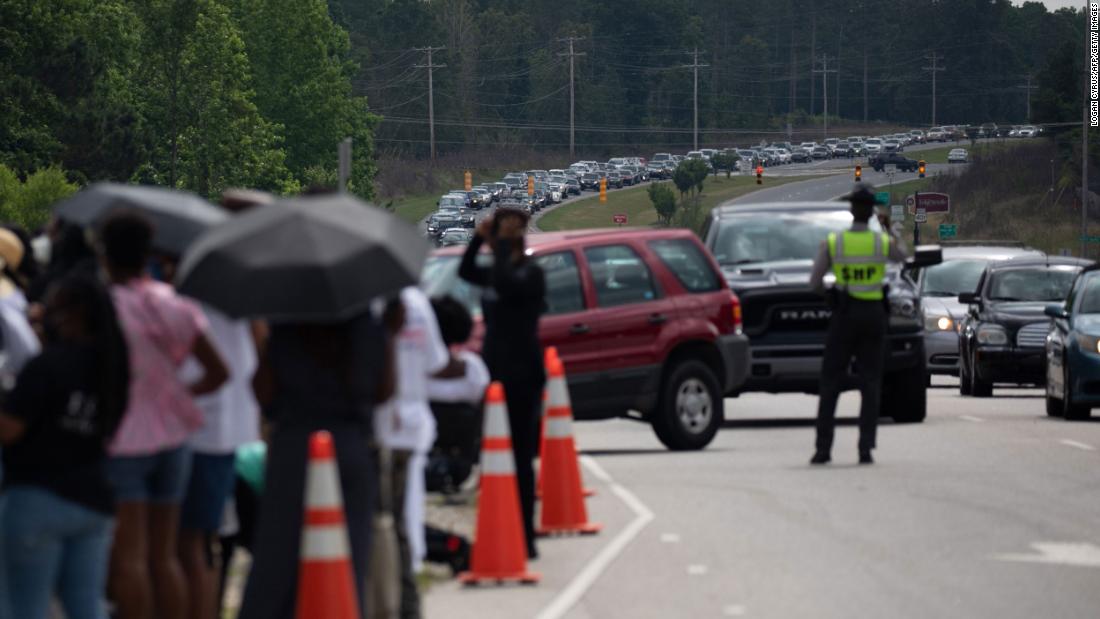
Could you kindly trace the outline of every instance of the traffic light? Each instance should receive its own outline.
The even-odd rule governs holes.
[[[856,165],[854,174],[855,182],[860,182],[861,180],[862,170],[861,165]]]
[[[925,160],[920,160],[918,163],[918,170],[920,178],[925,178],[926,164]]]
[[[758,163],[756,170],[756,181],[757,185],[762,184],[763,166]]]

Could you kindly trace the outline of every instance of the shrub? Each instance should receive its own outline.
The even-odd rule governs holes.
[[[79,189],[77,185],[69,182],[65,174],[60,168],[52,167],[41,169],[29,175],[25,181],[20,184],[12,171],[0,166],[0,216],[4,221],[16,223],[30,230],[34,230],[46,224],[50,217],[50,213],[54,204],[74,193]]]
[[[648,195],[658,215],[658,219],[666,225],[670,224],[677,208],[675,193],[667,183],[651,183],[647,190]]]

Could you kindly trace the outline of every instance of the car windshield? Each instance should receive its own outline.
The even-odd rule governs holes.
[[[967,292],[973,292],[977,289],[979,281],[988,261],[980,259],[960,259],[946,261],[940,264],[925,269],[922,279],[921,292],[922,296],[943,297],[956,297],[960,294]]]
[[[987,297],[991,301],[1020,302],[1055,302],[1065,300],[1072,282],[1076,275],[1078,269],[1070,267],[1030,267],[999,270],[993,273],[988,289]]]
[[[1084,314],[1095,314],[1100,313],[1100,277],[1094,276],[1088,276],[1083,282],[1079,291],[1074,295],[1081,298],[1079,313]]]
[[[792,260],[813,260],[820,246],[830,232],[843,231],[850,227],[852,222],[851,214],[843,209],[834,211],[789,213],[784,214],[758,213],[738,215],[720,220],[716,239],[711,249],[721,265],[735,265],[764,262]],[[881,231],[877,220],[872,220],[872,230]]]
[[[458,277],[458,270],[462,257],[458,255],[430,256],[422,268],[420,286],[427,296],[434,298],[449,295],[453,297],[461,303],[470,311],[474,318],[481,318],[481,290]],[[482,253],[477,259],[480,264],[487,266],[491,264],[491,255]]]

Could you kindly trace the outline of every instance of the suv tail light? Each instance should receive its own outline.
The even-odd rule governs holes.
[[[736,294],[731,291],[730,294],[730,303],[729,308],[733,334],[741,334],[743,329],[743,325],[742,306],[739,299]]]

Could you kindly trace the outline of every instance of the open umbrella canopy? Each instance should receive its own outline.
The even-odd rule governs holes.
[[[186,253],[178,271],[177,284],[180,292],[205,302],[234,317],[262,317],[277,321],[326,322],[343,321],[367,309],[372,300],[417,282],[428,251],[427,241],[410,225],[391,214],[346,195],[301,197],[255,208],[204,234]]]
[[[209,228],[225,221],[230,217],[224,210],[213,205],[192,193],[155,186],[140,186],[103,182],[90,186],[61,202],[54,209],[55,214],[63,220],[83,226],[95,226],[104,221],[111,213],[121,210],[131,210],[139,212],[148,217],[155,227],[153,243],[155,249],[176,256],[181,255],[193,241]]]

